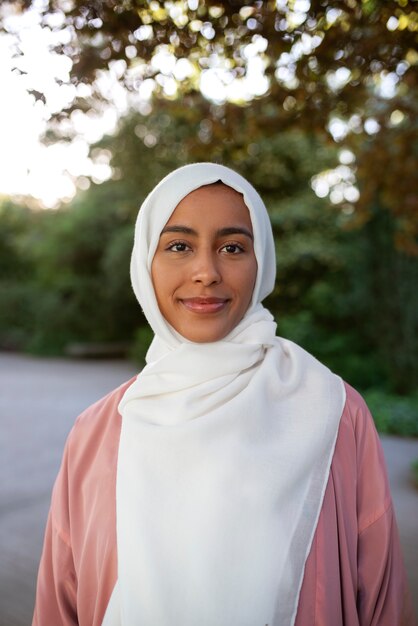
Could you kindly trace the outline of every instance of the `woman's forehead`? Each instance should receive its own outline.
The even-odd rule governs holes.
[[[236,221],[244,223],[252,232],[252,222],[249,210],[245,202],[242,194],[224,183],[220,182],[215,184],[205,185],[200,187],[185,195],[176,206],[166,223],[169,224],[179,220],[203,221],[206,223],[218,223],[222,225],[230,221],[234,222]]]
[[[188,196],[196,195],[205,193],[206,195],[215,197],[222,193],[239,196],[243,199],[243,194],[230,185],[226,183],[221,180],[215,182],[202,185],[184,194],[182,200]]]

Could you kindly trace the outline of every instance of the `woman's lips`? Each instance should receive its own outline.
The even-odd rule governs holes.
[[[215,313],[220,311],[228,304],[228,299],[211,297],[204,298],[202,297],[197,297],[193,298],[189,298],[181,299],[182,304],[184,305],[187,310],[197,313]]]

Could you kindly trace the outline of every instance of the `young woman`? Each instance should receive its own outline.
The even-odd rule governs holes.
[[[309,354],[290,341],[276,337],[273,317],[260,303],[273,289],[275,277],[274,241],[266,209],[255,189],[237,173],[221,165],[202,163],[182,167],[163,179],[145,200],[138,216],[131,267],[133,289],[155,334],[143,372],[82,413],[68,438],[62,465],[53,494],[39,575],[34,626],[193,626],[360,626],[410,626],[415,622],[408,602],[401,554],[382,451],[371,418],[361,397]]]

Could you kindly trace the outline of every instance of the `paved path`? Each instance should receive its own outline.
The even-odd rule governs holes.
[[[38,359],[25,356],[0,353],[0,626],[29,626],[31,619],[37,570],[45,523],[53,481],[58,469],[65,439],[77,415],[86,407],[135,373],[133,366],[128,363],[119,361],[75,361],[59,359]],[[388,464],[393,493],[411,586],[418,598],[418,493],[410,487],[409,463],[418,456],[418,441],[385,438],[383,442]]]
[[[400,536],[412,596],[415,604],[415,608],[418,616],[418,491],[412,487],[411,463],[418,459],[418,440],[389,437],[381,437],[386,460],[393,499],[397,517]]]

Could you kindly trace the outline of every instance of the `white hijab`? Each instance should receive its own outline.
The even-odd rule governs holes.
[[[147,356],[147,365],[124,395],[119,406],[122,422],[117,471],[117,525],[118,579],[103,623],[107,626],[258,626],[293,626],[306,562],[320,512],[345,397],[342,381],[297,345],[275,336],[276,325],[270,313],[260,303],[273,288],[275,276],[274,242],[267,212],[258,192],[242,177],[227,167],[206,162],[184,166],[163,179],[144,201],[137,221],[131,267],[133,289],[155,334]],[[162,229],[180,200],[196,188],[220,180],[242,194],[252,222],[258,271],[251,306],[237,327],[221,341],[199,345],[183,338],[161,317],[151,279],[151,264]]]

